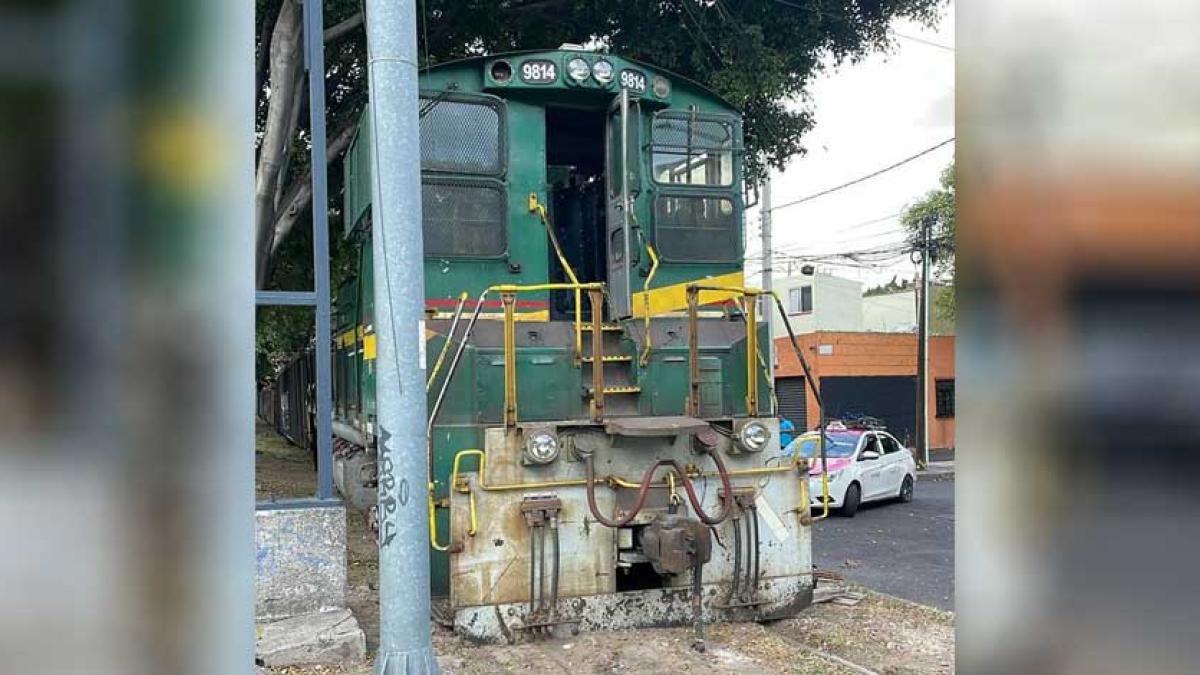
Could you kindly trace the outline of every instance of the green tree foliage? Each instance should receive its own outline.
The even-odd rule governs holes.
[[[914,246],[920,246],[922,239],[922,224],[928,222],[930,226],[930,237],[932,242],[933,270],[936,279],[949,287],[949,291],[935,294],[934,310],[946,318],[953,319],[955,312],[953,285],[955,274],[956,207],[955,182],[955,166],[953,162],[941,174],[939,188],[931,191],[906,208],[901,217],[901,222],[908,232],[910,240]]]
[[[469,56],[525,49],[555,48],[565,42],[592,45],[678,73],[712,89],[742,110],[745,120],[747,185],[758,184],[770,165],[781,169],[788,159],[804,153],[803,136],[813,125],[812,105],[805,87],[825,68],[893,48],[894,38],[887,29],[893,20],[903,18],[933,24],[946,0],[418,0],[418,48],[421,67]],[[300,185],[307,179],[307,102],[302,102],[298,122],[289,124],[287,115],[278,115],[274,125],[286,125],[293,141],[263,157],[260,144],[266,135],[271,97],[295,96],[303,81],[271,82],[272,65],[287,61],[272,36],[295,34],[279,30],[279,21],[295,21],[296,13],[280,11],[290,0],[257,0],[260,29],[257,38],[259,167],[284,167],[273,205],[259,209],[269,228],[276,221],[276,247],[259,247],[266,288],[280,288],[289,265],[280,260],[296,248],[286,245],[308,222],[307,214],[295,218],[298,203],[307,208]],[[366,100],[366,48],[359,0],[325,0],[327,114],[331,149],[340,133],[352,125]],[[330,206],[340,204],[340,190],[331,185],[340,171],[335,163],[330,170]],[[331,233],[340,233],[337,220],[331,211]],[[274,72],[295,72],[279,66]]]

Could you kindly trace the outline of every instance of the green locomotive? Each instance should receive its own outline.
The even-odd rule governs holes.
[[[545,630],[691,623],[715,618],[762,619],[792,615],[810,602],[812,586],[807,468],[781,456],[765,347],[765,328],[756,318],[758,292],[743,286],[742,130],[738,111],[714,93],[682,77],[616,55],[564,49],[477,57],[437,66],[421,73],[420,124],[428,388],[432,582],[445,619],[466,635],[489,640]],[[370,510],[375,497],[375,323],[373,309],[370,128],[365,117],[345,158],[345,234],[358,243],[358,276],[338,290],[334,319],[335,483],[350,503]]]

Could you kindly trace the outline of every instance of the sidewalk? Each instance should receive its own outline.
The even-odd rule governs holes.
[[[955,461],[930,461],[928,465],[925,469],[918,469],[917,475],[919,479],[953,479],[955,475]]]

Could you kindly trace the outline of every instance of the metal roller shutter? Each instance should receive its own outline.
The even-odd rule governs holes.
[[[775,382],[779,417],[791,420],[797,432],[807,429],[807,415],[805,385],[804,377],[791,377],[789,378],[777,378]]]

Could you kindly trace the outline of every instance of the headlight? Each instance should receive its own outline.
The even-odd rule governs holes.
[[[740,444],[747,450],[751,452],[757,452],[762,450],[766,445],[770,438],[770,431],[765,425],[759,422],[750,422],[741,428],[739,435]]]
[[[671,92],[670,82],[665,78],[661,76],[655,76],[652,83],[652,88],[655,95],[660,98],[666,98]]]
[[[836,481],[840,477],[844,470],[836,470],[838,471],[833,471],[828,474],[828,478],[831,483]]]
[[[526,458],[530,463],[541,464],[547,464],[555,460],[559,454],[559,445],[555,435],[542,431],[531,435],[526,439],[525,452]]]
[[[577,82],[582,82],[591,76],[591,69],[588,63],[584,58],[576,57],[570,60],[567,65],[568,73],[571,78]]]
[[[614,72],[613,66],[610,62],[601,60],[595,63],[592,67],[592,74],[596,81],[602,84],[607,84],[612,81]]]

